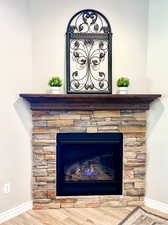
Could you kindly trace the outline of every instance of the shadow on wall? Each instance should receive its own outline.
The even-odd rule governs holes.
[[[163,114],[165,109],[164,109],[165,107],[161,100],[162,99],[159,99],[157,100],[151,104],[150,109],[148,113],[148,135],[149,137],[152,133],[152,132],[156,125],[159,121],[161,118],[162,114]]]
[[[28,103],[21,98],[18,98],[14,104],[14,107],[19,118],[21,122],[24,127],[24,128],[30,137],[32,134],[32,116],[29,103]]]

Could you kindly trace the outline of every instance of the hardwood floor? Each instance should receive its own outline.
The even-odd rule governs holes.
[[[2,224],[0,225],[118,225],[118,223],[124,219],[134,208],[130,207],[124,208],[109,208],[105,207],[107,208],[65,208],[49,210],[31,210],[9,221]],[[155,211],[152,211],[163,216],[167,216],[165,215]],[[147,210],[151,211],[150,209]]]

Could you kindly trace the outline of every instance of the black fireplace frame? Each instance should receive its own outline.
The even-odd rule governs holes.
[[[122,195],[123,179],[123,134],[121,133],[58,133],[57,136],[56,159],[57,157],[56,166],[56,195],[59,196],[70,196],[91,195]],[[75,185],[76,189],[74,193],[72,190],[71,194],[70,194],[64,190],[64,179],[63,175],[64,171],[63,162],[63,152],[61,148],[61,144],[74,143],[86,143],[87,140],[87,143],[108,143],[115,143],[113,142],[120,144],[119,147],[120,161],[118,171],[118,175],[121,179],[118,181],[104,181],[98,182],[100,181],[93,182],[89,181],[81,182],[77,182],[74,184],[74,182],[68,182],[69,187],[73,189],[74,185]],[[101,190],[101,185],[103,185],[108,182],[110,189],[100,193],[101,192],[97,190],[98,185],[99,186]],[[90,186],[90,191],[87,190],[87,186],[88,182]],[[81,193],[81,188],[83,191],[82,195]],[[80,190],[78,193],[78,189]]]

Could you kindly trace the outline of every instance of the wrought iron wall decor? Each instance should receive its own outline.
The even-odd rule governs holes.
[[[108,93],[112,93],[112,37],[111,28],[109,23],[105,16],[99,12],[91,9],[86,9],[88,10],[83,10],[75,14],[70,20],[67,28],[66,37],[66,63],[67,93],[101,93],[103,94]]]

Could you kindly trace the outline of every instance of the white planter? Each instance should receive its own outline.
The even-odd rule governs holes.
[[[51,94],[63,94],[63,87],[49,87],[48,93],[49,92]]]
[[[128,87],[118,87],[118,94],[128,94]]]

